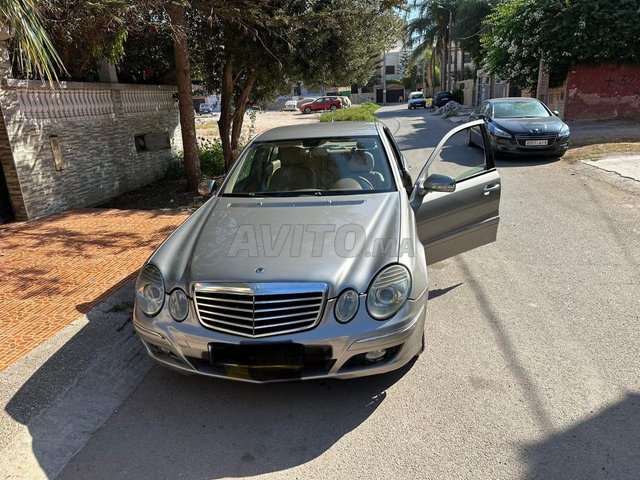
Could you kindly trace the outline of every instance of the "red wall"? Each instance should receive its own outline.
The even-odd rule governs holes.
[[[597,65],[576,65],[570,69],[567,79],[564,118],[570,120],[625,119],[640,120],[640,66],[611,64],[601,64]]]

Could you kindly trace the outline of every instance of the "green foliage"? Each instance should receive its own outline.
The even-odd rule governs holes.
[[[570,64],[612,62],[638,62],[640,58],[640,15],[637,0],[612,0],[605,2],[598,0],[567,0],[560,2],[553,0],[508,0],[497,4],[494,11],[487,19],[487,25],[492,31],[481,40],[486,53],[485,66],[496,75],[513,81],[523,88],[534,88],[537,81],[539,59],[543,58],[549,67],[552,85],[560,82],[564,79]]]
[[[212,139],[198,138],[198,150],[202,175],[211,178],[225,174],[225,164],[221,141],[218,139]],[[183,152],[179,152],[179,161],[172,162],[169,167],[166,174],[166,178],[174,180],[184,178],[185,174],[183,159]]]
[[[375,117],[374,112],[381,107],[375,103],[368,102],[348,108],[338,110],[334,112],[325,112],[320,117],[320,122],[349,121],[376,121],[378,117]]]
[[[461,88],[457,88],[452,91],[453,100],[460,104],[464,104],[464,92]]]
[[[0,29],[10,31],[12,35],[12,45],[14,49],[14,62],[18,70],[25,73],[25,76],[32,76],[34,73],[49,80],[57,79],[57,71],[62,67],[62,62],[43,24],[42,18],[38,9],[39,5],[37,0],[0,0]]]
[[[453,29],[453,33],[463,51],[469,53],[476,64],[480,64],[483,58],[483,53],[480,40],[482,31],[484,30],[483,21],[491,12],[496,0],[460,0],[455,11],[455,19]]]

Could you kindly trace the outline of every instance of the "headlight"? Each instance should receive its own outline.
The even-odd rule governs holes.
[[[169,308],[171,315],[173,319],[180,322],[186,319],[189,309],[189,301],[187,296],[183,290],[179,289],[175,289],[171,294],[169,298]]]
[[[512,137],[512,135],[507,132],[496,127],[493,127],[492,132],[496,137],[502,138],[506,138],[511,139]]]
[[[567,137],[570,135],[570,131],[569,126],[565,124],[561,129],[559,132],[559,137]]]
[[[384,320],[390,318],[403,306],[407,299],[411,288],[411,278],[407,269],[400,265],[393,265],[384,269],[376,276],[367,293],[367,309],[372,318],[379,320]]]
[[[159,270],[153,265],[147,264],[140,273],[136,282],[136,298],[141,309],[147,316],[154,316],[160,312],[164,302],[164,284],[162,276]]]
[[[335,316],[338,322],[342,323],[346,323],[353,319],[358,310],[359,302],[359,297],[357,292],[352,289],[347,289],[341,293],[336,302],[334,309]]]

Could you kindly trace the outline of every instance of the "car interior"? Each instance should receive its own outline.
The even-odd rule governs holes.
[[[386,155],[379,140],[373,137],[360,137],[345,139],[313,139],[302,141],[289,141],[256,145],[245,160],[236,179],[232,178],[227,193],[235,194],[250,193],[317,191],[390,191],[394,189],[391,173]]]

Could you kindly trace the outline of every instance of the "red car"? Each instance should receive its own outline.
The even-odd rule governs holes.
[[[300,106],[300,111],[303,113],[310,113],[315,111],[330,110],[334,111],[337,109],[342,108],[342,101],[337,97],[321,97],[312,102],[305,103]]]

